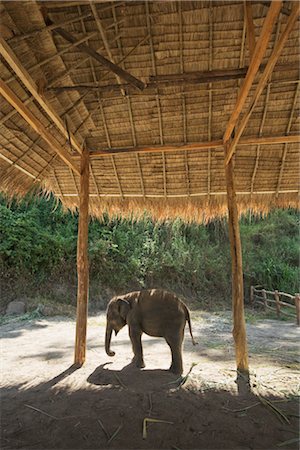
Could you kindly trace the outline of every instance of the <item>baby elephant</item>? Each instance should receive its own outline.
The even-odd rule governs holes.
[[[183,369],[182,364],[182,344],[184,336],[184,329],[187,320],[193,344],[196,345],[192,332],[189,310],[185,304],[177,297],[172,293],[162,290],[154,289],[131,292],[121,296],[117,296],[111,299],[108,305],[107,312],[107,320],[105,344],[106,354],[113,357],[116,353],[110,350],[110,346],[112,330],[114,330],[116,335],[127,323],[129,330],[129,335],[131,340],[134,356],[133,361],[137,367],[141,368],[145,367],[143,356],[143,351],[141,341],[141,337],[143,332],[151,336],[158,337],[164,337],[170,347],[172,355],[172,363],[169,370],[176,374],[182,374]]]

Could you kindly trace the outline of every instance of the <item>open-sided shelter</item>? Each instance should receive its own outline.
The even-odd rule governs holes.
[[[33,189],[51,191],[67,208],[79,208],[78,273],[78,305],[75,362],[84,363],[88,288],[87,230],[89,214],[100,217],[104,212],[137,218],[147,210],[157,219],[166,219],[180,216],[189,221],[205,221],[228,214],[232,261],[234,333],[238,369],[248,372],[246,337],[244,321],[242,265],[238,218],[243,211],[265,212],[272,207],[297,207],[299,191],[299,5],[298,1],[83,1],[29,1],[18,2],[1,1],[1,48],[0,189],[8,195],[23,195]]]

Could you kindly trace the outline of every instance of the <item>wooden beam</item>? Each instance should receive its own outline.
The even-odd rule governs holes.
[[[11,167],[13,167],[17,169],[25,174],[31,178],[35,180],[36,179],[38,179],[38,181],[42,181],[41,180],[31,173],[18,164],[14,161],[13,161],[4,155],[0,152],[0,158],[1,158],[11,165]]]
[[[270,7],[266,18],[264,21],[261,33],[256,45],[254,53],[249,67],[243,84],[240,90],[235,107],[228,122],[223,138],[225,144],[230,138],[235,127],[241,112],[254,81],[254,79],[257,73],[272,34],[273,27],[280,12],[282,1],[273,0]]]
[[[244,0],[244,11],[246,23],[247,34],[247,38],[249,53],[249,59],[251,62],[254,52],[256,43],[255,40],[255,32],[253,19],[252,10],[252,5],[250,0],[247,0],[249,1]]]
[[[241,136],[262,93],[274,69],[275,65],[292,30],[295,24],[298,19],[300,12],[300,2],[294,2],[292,8],[293,13],[289,17],[284,30],[275,46],[264,71],[260,79],[254,94],[251,100],[250,106],[244,115],[232,141],[228,147],[228,153],[225,159],[225,164],[228,164],[229,160],[231,159],[237,145]]]
[[[76,47],[84,53],[88,54],[91,57],[98,61],[100,64],[108,69],[130,84],[134,86],[140,90],[143,90],[145,86],[143,82],[132,75],[107,59],[97,52],[90,47],[84,44],[80,44]],[[53,31],[58,34],[62,37],[67,41],[73,44],[76,44],[76,38],[70,33],[60,27],[56,27]],[[53,23],[47,18],[47,24],[49,25]]]
[[[246,330],[244,312],[244,297],[243,278],[242,257],[242,253],[238,214],[237,201],[235,187],[234,171],[233,166],[233,161],[231,161],[225,168],[226,187],[227,191],[228,217],[228,226],[230,242],[230,246],[232,266],[232,298],[233,320],[233,334],[235,346],[236,362],[238,372],[242,373],[249,377],[248,355]],[[224,146],[224,151],[226,155],[226,149]]]
[[[69,154],[60,144],[56,139],[32,113],[21,101],[4,82],[0,78],[0,93],[5,99],[26,121],[47,143],[60,157],[71,169],[79,175],[80,173],[77,167]]]
[[[49,32],[56,28],[56,27],[68,25],[79,21],[87,18],[91,17],[92,13],[89,13],[82,15],[66,20],[60,22],[56,24],[54,24],[38,29],[22,34],[15,35],[9,39],[7,40],[9,41],[18,42],[25,39],[30,38],[44,32]]]
[[[281,163],[278,179],[277,186],[277,193],[276,197],[278,197],[278,194],[280,190],[280,187],[284,171],[285,162],[288,150],[288,144],[286,143],[285,142],[284,146]],[[286,131],[287,136],[290,132],[291,126],[292,126],[294,113],[299,95],[299,84],[298,84],[295,91],[293,103]]]
[[[36,85],[34,81],[30,75],[20,62],[15,54],[9,46],[4,40],[5,39],[0,38],[0,52],[3,57],[13,70],[24,85],[57,127],[67,139],[68,137],[68,133],[62,121],[56,113],[52,107],[38,92]],[[80,155],[81,152],[81,147],[71,132],[70,134],[71,140],[73,148],[75,148]]]
[[[105,150],[90,151],[90,157],[93,158],[107,156],[111,156],[112,154],[125,153],[155,153],[165,151],[163,152],[185,151],[202,150],[218,148],[223,148],[223,141],[221,139],[205,142],[199,142],[181,145],[173,145],[151,146],[145,147],[119,148],[112,148]],[[240,140],[238,146],[257,145],[272,145],[288,143],[300,143],[300,134],[295,135],[288,135],[257,137],[258,136],[250,137],[246,137]],[[75,155],[72,159],[79,159]],[[109,148],[110,146],[110,139],[109,142]]]
[[[149,6],[149,2],[145,1],[146,18],[147,28],[148,32],[150,36],[149,42],[151,58],[152,66],[152,70],[155,76],[157,75],[157,71],[155,55],[153,43],[153,39],[151,27],[151,22]],[[159,135],[160,137],[160,144],[163,145],[164,143],[163,129],[162,116],[160,101],[159,94],[159,90],[157,86],[156,87],[156,102],[158,114]]]
[[[86,352],[87,309],[88,301],[89,279],[88,244],[89,201],[89,155],[88,150],[84,147],[81,157],[80,184],[80,197],[79,208],[78,231],[77,254],[77,273],[78,277],[77,298],[77,314],[76,329],[75,354],[74,363],[80,366],[85,362]]]
[[[95,4],[90,0],[89,4],[92,11],[95,22],[98,29],[105,48],[105,49],[110,61],[114,64],[116,64],[116,63],[113,57],[106,35],[105,30],[103,26],[100,18]],[[121,83],[121,79],[120,79],[119,75],[115,74],[116,78],[118,84],[120,85]],[[122,92],[123,96],[125,94],[123,90]]]

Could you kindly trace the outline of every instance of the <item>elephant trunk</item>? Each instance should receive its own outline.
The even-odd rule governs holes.
[[[115,355],[115,352],[111,351],[110,348],[111,338],[112,332],[112,328],[107,324],[106,330],[105,343],[105,350],[108,356],[112,356],[111,357]]]

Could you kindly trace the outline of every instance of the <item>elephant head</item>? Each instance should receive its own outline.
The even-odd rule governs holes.
[[[107,320],[105,342],[105,350],[108,356],[114,356],[116,353],[110,350],[110,346],[112,331],[114,330],[116,336],[120,330],[126,325],[126,318],[128,313],[130,309],[130,303],[125,299],[116,297],[111,300],[108,305],[107,312]]]

